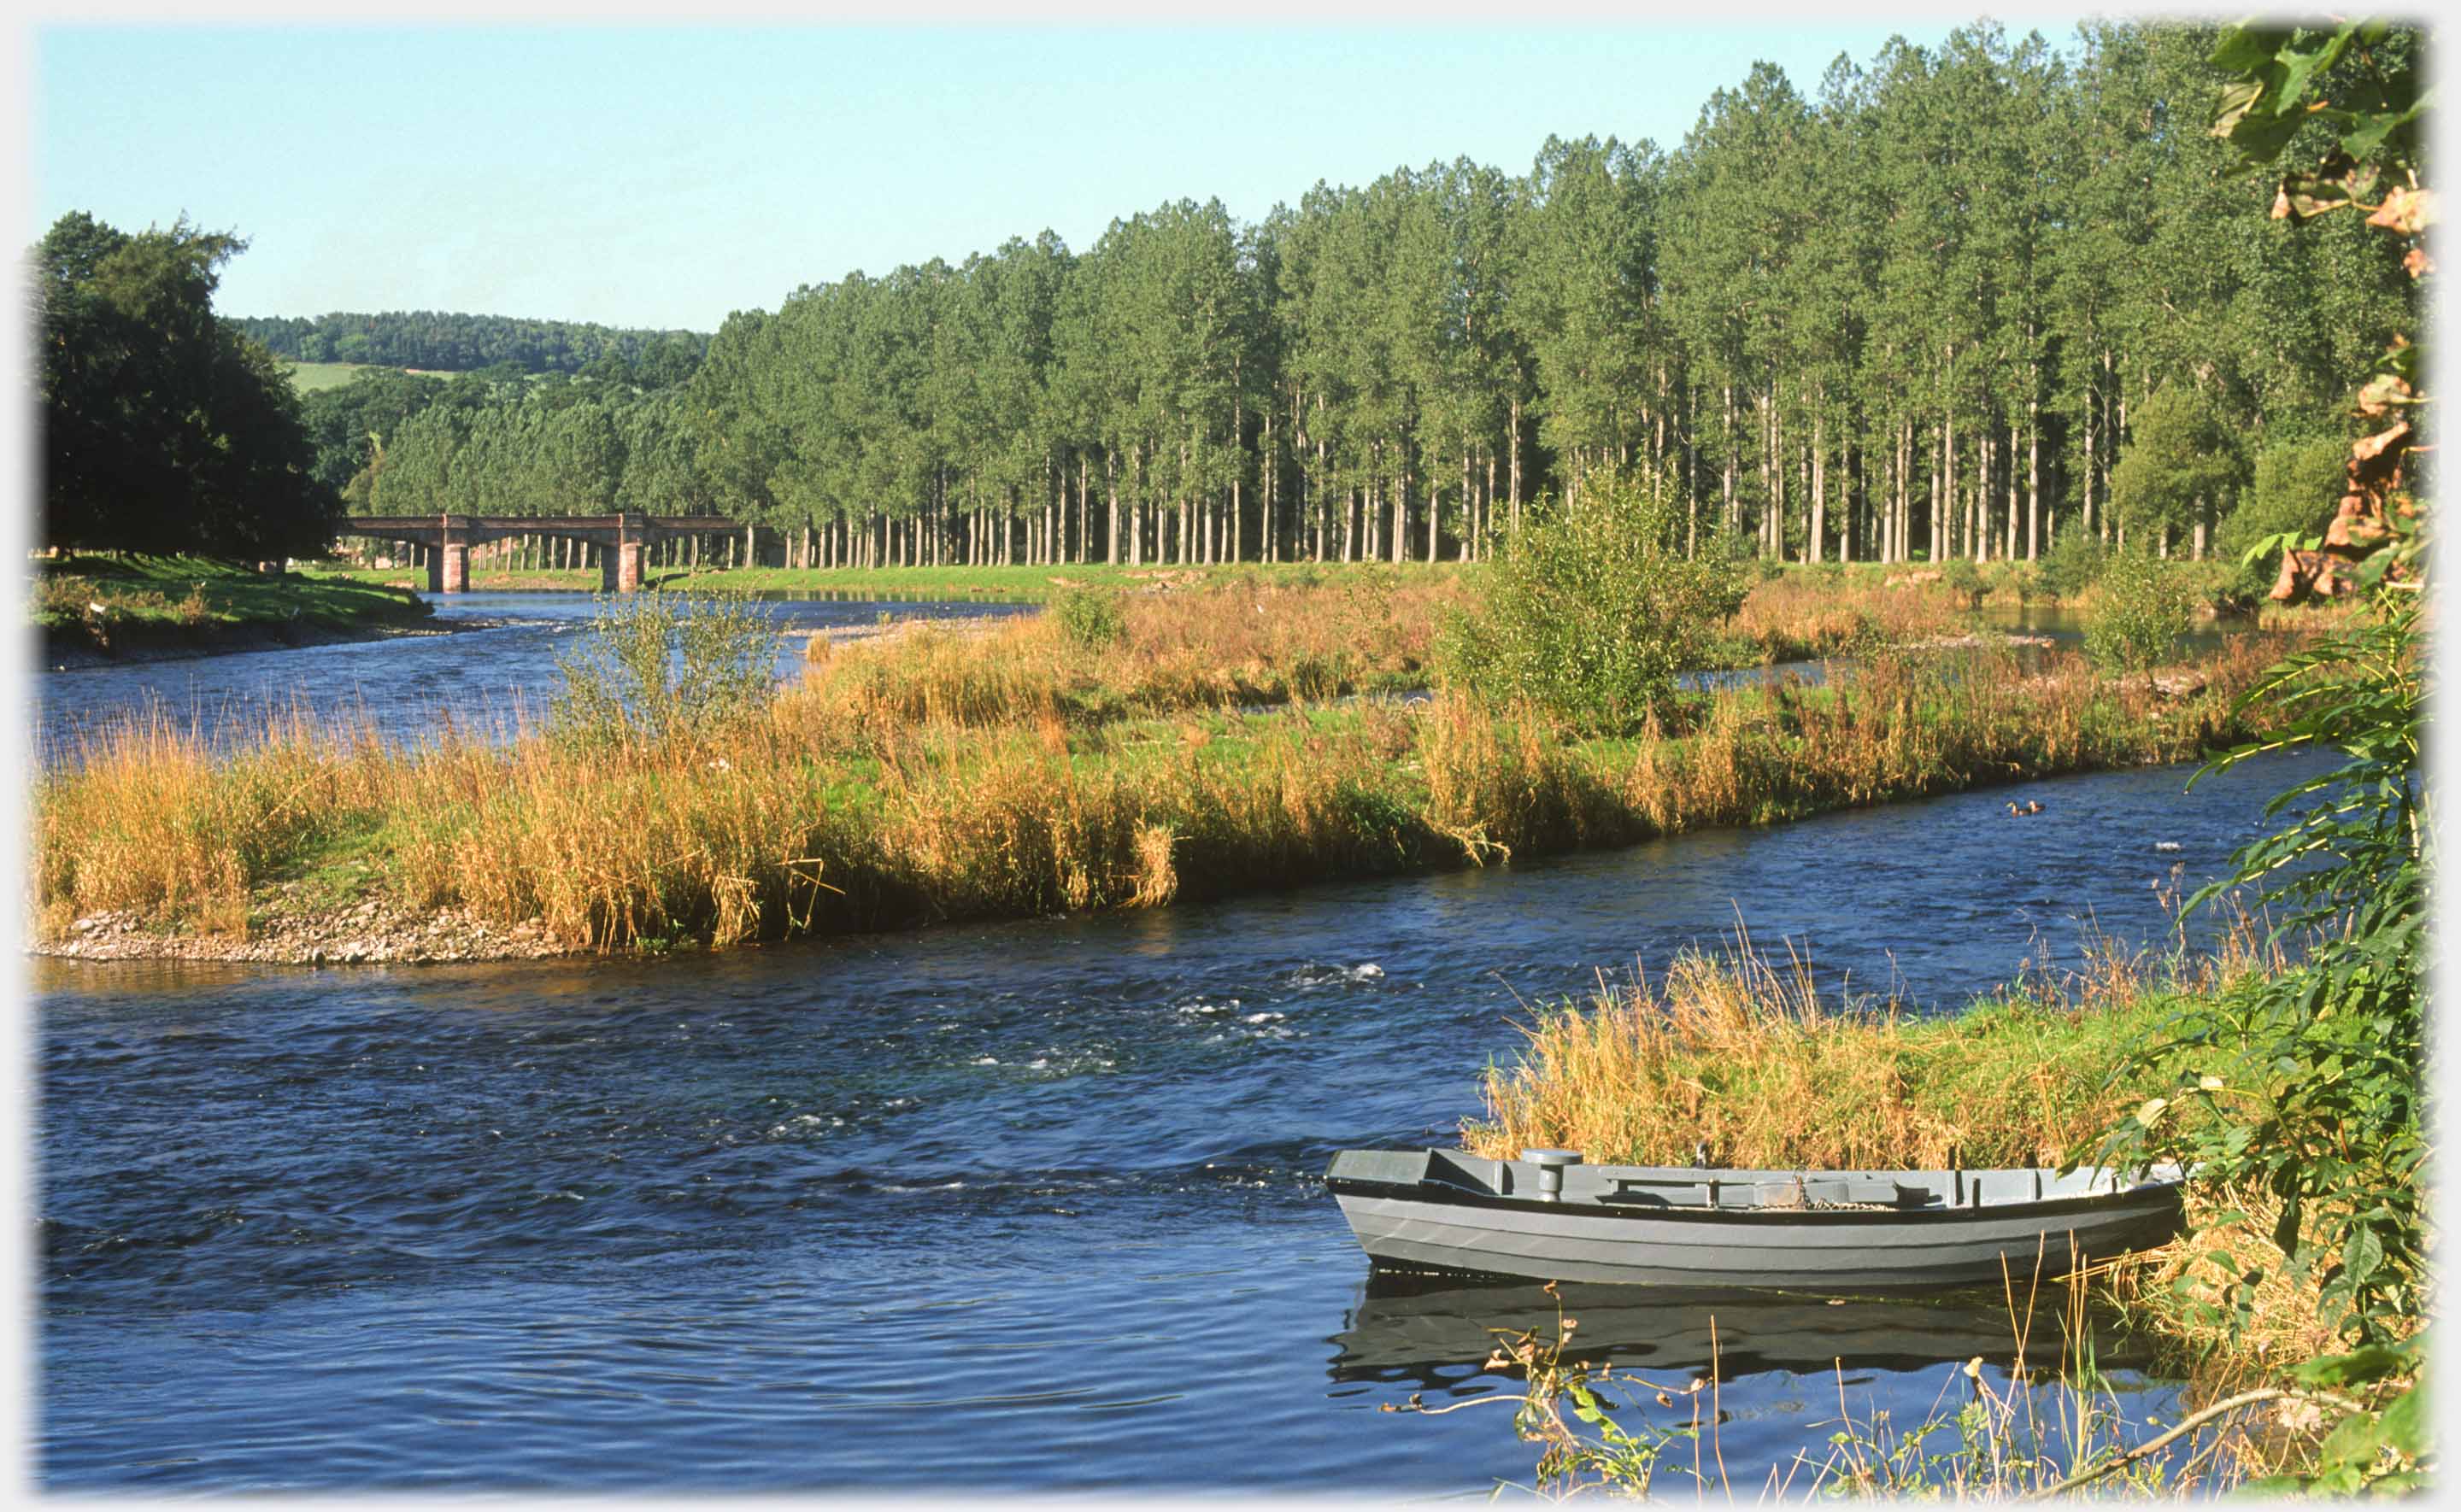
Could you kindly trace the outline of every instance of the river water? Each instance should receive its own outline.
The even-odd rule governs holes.
[[[2163,890],[2214,874],[2307,757],[2269,757],[2182,796],[2188,767],[2086,776],[1456,875],[1346,884],[1150,912],[1018,922],[669,959],[326,969],[37,962],[38,1476],[53,1490],[1311,1490],[1478,1494],[1532,1469],[1503,1405],[1430,1417],[1378,1409],[1497,1396],[1484,1331],[1552,1315],[1536,1290],[1375,1280],[1317,1178],[1337,1148],[1450,1142],[1489,1060],[1513,1054],[1517,1007],[1749,922],[1760,945],[1802,944],[1824,974],[1949,1010],[2031,961],[2072,965],[2083,938],[2160,939]],[[1840,1405],[1908,1427],[1961,1402],[1963,1360],[1982,1353],[2004,1384],[2007,1323],[1996,1304],[1665,1299],[1626,1291],[1575,1296],[1584,1345],[1677,1386],[1706,1369],[1711,1317],[1722,1347],[1720,1454],[1746,1495],[1800,1448],[1823,1454]],[[391,655],[401,686],[503,685],[505,663],[434,664],[513,631],[225,660]],[[2105,1328],[2103,1357],[2129,1412],[2170,1417],[2173,1388],[2145,1376]],[[2044,815],[2008,819],[2009,796],[2041,799]]]
[[[556,654],[592,618],[593,597],[576,592],[477,593],[431,597],[437,625],[467,627],[445,633],[40,672],[29,682],[36,756],[48,762],[73,758],[84,735],[154,707],[221,744],[263,732],[268,713],[299,712],[322,723],[372,727],[390,744],[410,744],[449,723],[465,732],[503,736],[525,718],[542,718],[560,681]],[[940,618],[1033,612],[1030,604],[754,599],[753,606],[785,632],[874,624],[882,618]],[[781,650],[781,676],[802,653],[799,639]]]

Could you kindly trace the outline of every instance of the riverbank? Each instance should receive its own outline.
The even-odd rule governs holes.
[[[1881,655],[1818,688],[1791,680],[1686,698],[1670,723],[1614,737],[1584,736],[1541,717],[1444,693],[1423,705],[1323,703],[1385,679],[1422,679],[1432,615],[1393,611],[1394,596],[1362,589],[1300,613],[1225,615],[1213,600],[1174,596],[1137,607],[1117,644],[1086,648],[1048,615],[958,635],[918,626],[890,641],[834,648],[760,717],[693,737],[628,748],[531,734],[504,747],[445,734],[415,752],[298,722],[218,760],[193,734],[160,716],[97,735],[76,769],[47,774],[36,788],[36,949],[308,960],[332,944],[282,924],[302,883],[327,912],[391,908],[415,921],[462,915],[489,931],[445,942],[380,931],[370,959],[477,958],[528,926],[543,949],[660,949],[1169,902],[1338,878],[1479,865],[2075,771],[2181,760],[2261,731],[2229,702],[2281,648],[2252,637],[2189,670],[2172,697],[2141,677],[2114,683],[2067,655],[2024,665],[2007,651]]]
[[[1380,575],[1406,582],[1449,583],[1462,574],[1460,564],[1238,564],[1180,566],[1116,566],[1105,564],[1043,566],[910,566],[789,569],[762,567],[645,570],[643,586],[671,591],[746,592],[851,601],[952,602],[973,600],[1043,604],[1071,588],[1088,587],[1132,593],[1166,593],[1234,586],[1295,589],[1328,586],[1358,575]],[[501,570],[474,563],[473,591],[599,591],[598,570]],[[307,569],[321,579],[370,584],[409,583],[414,575],[402,569],[319,567]]]
[[[2215,953],[2100,951],[2078,972],[2034,975],[1949,1017],[1915,1016],[1894,1001],[1825,999],[1800,967],[1772,965],[1744,939],[1723,954],[1685,953],[1668,964],[1661,980],[1603,987],[1587,1000],[1541,1004],[1526,1019],[1522,1052],[1483,1078],[1486,1116],[1464,1125],[1464,1144],[1475,1154],[1504,1158],[1529,1147],[1571,1148],[1601,1163],[1687,1165],[1704,1141],[1715,1163],[1753,1168],[1873,1169],[2091,1163],[2106,1134],[2200,1068],[2174,1054],[2137,1064],[2130,1053],[2163,1040],[2181,1013],[2215,1011],[2294,967],[2241,918]],[[2344,1348],[2320,1321],[2321,1277],[2291,1278],[2274,1235],[2281,1205],[2266,1192],[2191,1183],[2185,1232],[2160,1248],[2096,1267],[2088,1282],[2155,1353],[2157,1372],[2189,1381],[2190,1410],[2226,1400],[2253,1388],[2291,1386],[2290,1366]],[[2258,1400],[2263,1411],[2229,1417],[2195,1472],[2208,1491],[2304,1462],[2318,1443],[2312,1406]],[[2121,1427],[2112,1404],[2098,1400],[2089,1344],[2067,1326],[2037,1343],[2030,1354],[2084,1370],[2072,1404],[2081,1442]],[[2222,1283],[2252,1265],[2265,1273],[2245,1330],[2224,1327]],[[2039,1306],[2022,1276],[2008,1298],[2012,1340]],[[1974,1467],[1981,1484],[2020,1490],[2040,1483],[1989,1465]],[[1933,1472],[1903,1466],[1899,1490],[1930,1484]],[[2224,1275],[2207,1258],[2225,1247],[2237,1261]],[[2046,1317],[2067,1311],[2056,1294],[2038,1303]],[[2310,1213],[2304,1231],[2312,1244],[2324,1221]],[[2201,1117],[2182,1103],[2173,1118]]]
[[[56,669],[198,656],[443,630],[432,622],[433,607],[413,592],[366,582],[289,573],[261,575],[244,564],[195,558],[133,554],[111,557],[85,555],[41,561],[29,596],[29,616],[37,634],[39,665]]]

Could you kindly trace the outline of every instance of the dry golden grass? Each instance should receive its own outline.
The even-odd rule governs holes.
[[[1707,1142],[1713,1162],[1739,1166],[1856,1169],[2037,1164],[2086,1158],[2116,1118],[2169,1082],[2169,1068],[2151,1067],[2115,1083],[2108,1073],[2191,995],[2220,990],[2253,972],[2282,969],[2284,961],[2242,917],[2214,953],[2193,958],[2092,948],[2075,971],[2032,973],[2004,997],[1951,1017],[1912,1016],[1896,999],[1825,993],[1791,945],[1782,962],[1756,948],[1742,926],[1725,950],[1680,952],[1655,984],[1637,968],[1628,983],[1602,982],[1589,1000],[1537,1006],[1523,1028],[1526,1045],[1514,1065],[1491,1067],[1484,1082],[1487,1118],[1464,1131],[1473,1152],[1498,1157],[1530,1146],[1572,1148],[1610,1163],[1691,1164],[1696,1141]]]
[[[2290,966],[2243,915],[2210,955],[2091,950],[2082,969],[2056,976],[2036,972],[2004,995],[1950,1017],[1914,1017],[1894,1000],[1846,1002],[1817,987],[1805,962],[1757,952],[1741,929],[1728,950],[1680,954],[1658,981],[1602,982],[1589,1000],[1531,1009],[1516,1061],[1491,1067],[1483,1082],[1487,1115],[1463,1131],[1473,1153],[1501,1158],[1533,1146],[1571,1148],[1612,1163],[1690,1164],[1701,1140],[1716,1163],[1745,1167],[1853,1170],[2089,1161],[2105,1134],[2146,1097],[2172,1086],[2176,1067],[2159,1064],[2112,1073],[2191,1001]],[[2271,1235],[2279,1203],[2264,1192],[2192,1186],[2186,1233],[2159,1248],[2099,1265],[2089,1275],[2108,1294],[2155,1329],[2203,1397],[2217,1398],[2338,1346],[2319,1319],[2317,1279],[2290,1277]],[[2263,1269],[2248,1328],[2236,1332],[2201,1310],[2249,1268]],[[2232,1254],[2236,1267],[2215,1265],[2216,1248]]]
[[[1328,711],[1310,702],[1294,669],[1343,648],[1356,676],[1408,675],[1450,587],[1439,583],[1291,592],[1292,616],[1252,612],[1276,595],[1243,586],[1131,601],[1122,645],[1090,650],[1037,620],[967,634],[930,627],[829,650],[764,713],[719,730],[615,751],[530,733],[503,747],[441,734],[416,752],[386,752],[367,731],[330,733],[297,717],[218,757],[196,734],[159,716],[108,731],[37,783],[36,927],[54,937],[86,911],[128,909],[160,926],[243,932],[253,893],[351,851],[411,907],[460,907],[506,926],[536,921],[573,948],[758,938],[1077,908],[1152,905],[1177,897],[1606,845],[1703,826],[1744,824],[2058,771],[2177,759],[2252,728],[2228,713],[2228,697],[2281,649],[2243,644],[2202,664],[2208,687],[2185,698],[2096,677],[2079,658],[1878,654],[1830,684],[1733,691],[1686,706],[1680,727],[1592,740],[1527,710],[1488,711],[1450,693],[1411,711],[1366,702]],[[1267,716],[1233,713],[1268,684],[1290,704]],[[1230,673],[1203,667],[1205,645],[1251,658]]]
[[[1940,581],[1901,582],[1894,588],[1869,575],[1828,577],[1813,572],[1791,572],[1755,586],[1729,625],[1730,633],[1757,647],[1762,662],[1777,662],[1822,658],[1845,652],[1955,636],[1968,628],[1969,617],[1960,595]]]

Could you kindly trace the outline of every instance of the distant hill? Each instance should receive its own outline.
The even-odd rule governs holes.
[[[467,372],[509,362],[528,372],[577,373],[610,354],[628,368],[696,366],[710,340],[706,334],[680,330],[620,330],[592,324],[428,311],[333,312],[316,317],[225,317],[228,323],[279,356],[298,363],[372,365],[442,372]]]

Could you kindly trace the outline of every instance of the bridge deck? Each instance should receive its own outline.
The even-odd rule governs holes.
[[[625,515],[534,517],[406,515],[375,517],[349,517],[341,523],[341,533],[380,537],[405,532],[518,532],[547,535],[583,531],[608,532],[649,531],[672,534],[738,532],[746,528],[745,522],[721,517]]]

